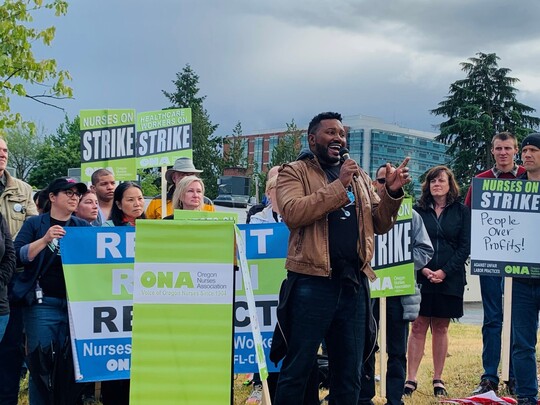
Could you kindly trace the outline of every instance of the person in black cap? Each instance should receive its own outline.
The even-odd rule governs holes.
[[[49,390],[43,376],[52,375],[54,366],[43,363],[41,360],[47,357],[47,353],[57,352],[62,349],[69,336],[69,330],[66,291],[59,241],[66,233],[64,228],[68,226],[91,226],[88,222],[72,215],[78,205],[81,195],[87,191],[86,185],[68,177],[54,179],[47,188],[50,204],[50,211],[41,215],[26,219],[14,242],[17,258],[24,267],[24,271],[15,275],[13,290],[18,291],[20,296],[34,298],[26,300],[27,305],[23,309],[23,317],[27,338],[27,363],[32,377],[29,386],[30,404],[42,404],[51,403],[49,394],[54,393],[55,387]]]
[[[536,353],[536,348],[539,310],[540,306],[540,278],[526,278],[514,277],[512,293],[512,333],[513,339],[512,352],[518,404],[537,404],[538,392]],[[520,178],[527,180],[540,181],[540,133],[532,133],[523,140],[521,156],[526,172]]]

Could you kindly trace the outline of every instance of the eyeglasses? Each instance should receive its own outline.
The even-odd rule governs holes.
[[[77,198],[81,198],[81,193],[77,192],[78,191],[68,190],[64,190],[61,192],[65,193],[68,198],[73,198],[71,197],[76,196]]]
[[[376,181],[380,184],[385,184],[386,181],[385,178],[377,178]]]

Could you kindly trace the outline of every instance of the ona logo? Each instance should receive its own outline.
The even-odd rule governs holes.
[[[378,278],[374,281],[370,283],[371,286],[371,290],[375,291],[386,290],[392,290],[393,288],[391,277],[381,277],[383,278]]]
[[[155,272],[147,271],[142,274],[140,281],[142,286],[146,288],[179,288],[183,287],[192,288],[194,287],[192,279],[190,272]]]
[[[99,169],[103,168],[102,166],[99,166],[95,167],[86,167],[84,170],[84,172],[86,176],[91,177],[94,172]],[[114,175],[114,170],[113,168],[109,166],[104,168],[109,171]]]
[[[507,265],[504,269],[506,274],[525,275],[526,275],[530,274],[528,266],[511,265]]]

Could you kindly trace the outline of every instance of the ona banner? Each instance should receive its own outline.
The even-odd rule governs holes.
[[[514,277],[512,276],[540,278],[540,250],[536,248],[537,234],[537,225],[539,225],[540,199],[539,189],[540,183],[535,181],[508,179],[489,179],[473,178],[471,222],[471,274]]]
[[[234,291],[233,286],[234,233],[232,221],[177,221],[144,220],[137,222],[133,301],[134,313],[130,403],[134,405],[141,404],[224,404],[231,402],[232,358],[232,324]]]
[[[415,290],[415,279],[411,237],[412,215],[412,200],[409,198],[405,198],[400,207],[397,220],[393,228],[387,233],[383,235],[375,235],[375,249],[373,258],[371,264],[377,275],[377,280],[370,282],[371,298],[407,295],[414,294]]]
[[[67,291],[70,317],[70,328],[77,382],[100,381],[129,378],[131,359],[132,304],[133,268],[135,233],[132,227],[99,228],[87,227],[67,227],[65,236],[61,239],[62,259]]]
[[[97,169],[106,168],[114,174],[116,181],[136,180],[136,168],[135,164],[136,144],[135,121],[135,109],[104,109],[102,110],[80,110],[81,157],[81,181],[86,182],[90,181],[92,173]]]
[[[192,117],[190,108],[172,109],[137,113],[137,155],[136,162],[137,168],[145,168],[167,166],[172,166],[177,158],[184,157],[192,158]]]
[[[285,262],[289,232],[284,223],[275,224],[248,224],[238,225],[244,244],[244,249],[250,276],[249,280],[254,299],[254,304],[262,341],[258,343],[252,332],[252,318],[249,307],[249,297],[246,293],[246,287],[242,275],[237,272],[235,285],[236,293],[234,312],[234,324],[235,328],[234,343],[234,367],[235,373],[249,373],[258,371],[256,346],[260,345],[264,353],[266,366],[269,372],[274,372],[280,370],[269,360],[269,353],[274,329],[277,321],[276,312],[278,302],[280,285],[286,277]]]

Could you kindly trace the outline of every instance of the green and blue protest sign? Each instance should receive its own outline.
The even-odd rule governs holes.
[[[284,267],[287,250],[289,232],[284,223],[258,224],[238,225],[245,245],[245,254],[249,268],[250,280],[250,286],[254,297],[256,312],[256,317],[258,321],[267,368],[270,373],[279,370],[269,359],[269,353],[274,329],[277,321],[276,314],[280,285],[286,277],[286,271]],[[234,343],[234,368],[236,373],[249,373],[258,371],[256,351],[257,343],[252,333],[251,316],[248,306],[248,299],[241,274],[237,272],[236,279],[236,293],[234,313],[234,324],[235,328]]]
[[[70,325],[76,376],[77,381],[100,381],[129,378],[131,358],[132,303],[133,268],[135,231],[130,227],[99,228],[87,227],[67,227],[65,236],[61,240],[62,260],[69,301]]]
[[[472,188],[471,235],[471,274],[478,275],[484,275],[527,278],[540,278],[540,249],[536,249],[540,207],[540,182],[514,179],[492,179],[474,178]]]

